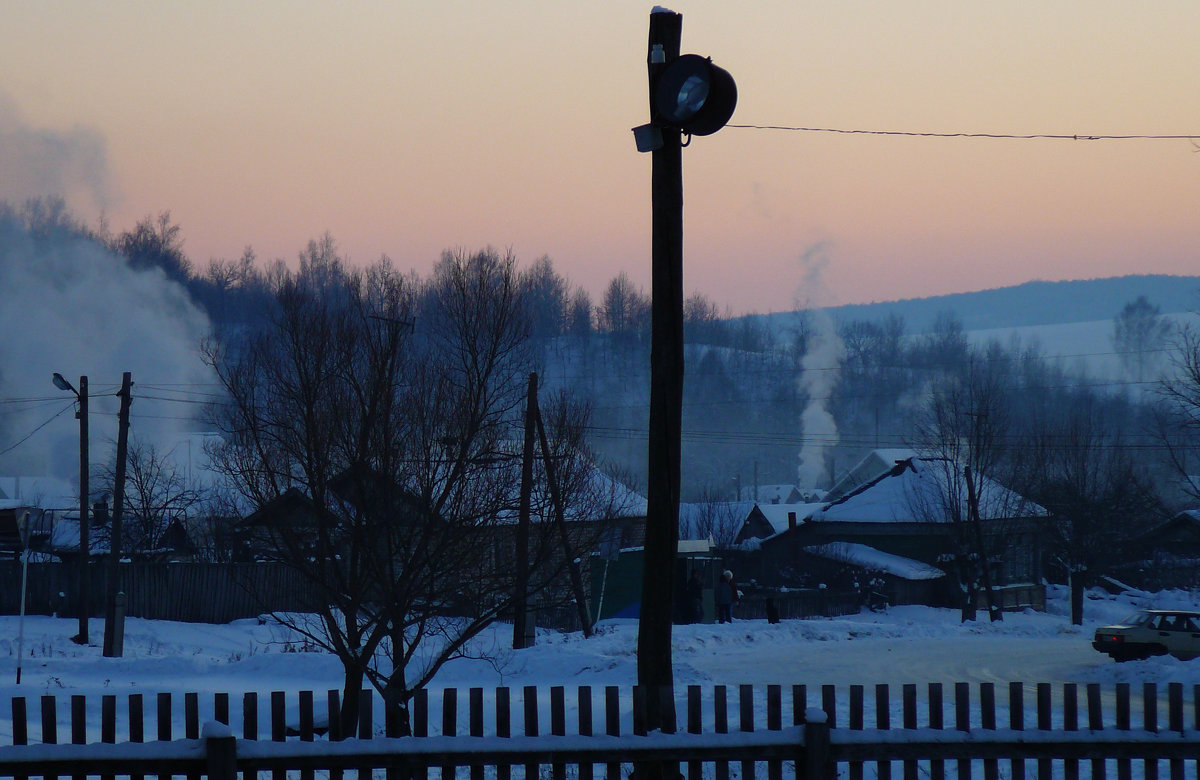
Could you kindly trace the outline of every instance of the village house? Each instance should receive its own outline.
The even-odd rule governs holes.
[[[784,509],[782,519],[773,508],[758,506],[748,519],[739,538],[759,547],[753,574],[761,583],[794,587],[834,586],[826,580],[840,572],[839,579],[862,586],[874,576],[885,581],[891,603],[924,603],[943,606],[957,605],[960,591],[958,566],[963,548],[976,549],[982,539],[994,591],[1003,609],[1044,608],[1045,596],[1042,580],[1043,527],[1048,518],[1045,510],[986,477],[976,478],[980,522],[977,536],[968,511],[968,495],[961,479],[954,479],[956,466],[938,458],[923,458],[906,451],[873,452],[830,492],[832,499],[822,505]],[[887,463],[896,454],[908,456]],[[946,575],[938,578],[931,569],[936,569]],[[841,566],[831,568],[830,560]]]
[[[1114,567],[1110,572],[1123,584],[1134,587],[1158,590],[1169,588],[1194,588],[1200,585],[1200,508],[1180,511],[1168,520],[1130,539],[1125,547],[1129,562]]]

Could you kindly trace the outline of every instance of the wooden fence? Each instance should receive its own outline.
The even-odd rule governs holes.
[[[290,567],[278,562],[231,563],[133,561],[120,564],[121,588],[125,593],[128,617],[208,623],[222,623],[272,612],[312,612],[317,602],[314,587]],[[79,569],[74,563],[38,562],[29,563],[27,613],[76,617]],[[859,606],[858,597],[849,592],[807,590],[773,595],[780,618],[789,619],[857,613]],[[0,614],[17,614],[20,608],[20,561],[0,560]],[[534,610],[534,621],[538,627],[567,631],[579,631],[578,612],[573,603],[565,605],[538,605]],[[106,591],[106,566],[96,561],[88,568],[89,615],[103,615],[103,598]],[[743,619],[766,618],[765,597],[753,594],[735,607],[735,616]]]
[[[887,685],[874,686],[872,707],[864,685],[841,690],[827,684],[810,692],[806,686],[687,687],[678,701],[670,690],[653,692],[682,716],[647,736],[645,725],[646,689],[578,687],[569,703],[566,688],[521,688],[519,706],[511,689],[457,691],[421,692],[412,703],[412,737],[380,736],[376,727],[379,701],[368,693],[361,702],[359,731],[344,739],[327,728],[339,711],[338,693],[271,693],[261,709],[257,693],[213,695],[211,703],[190,692],[179,701],[166,693],[155,695],[153,716],[141,694],[101,697],[97,723],[92,701],[73,695],[66,710],[53,695],[37,698],[41,740],[31,740],[29,701],[12,699],[12,745],[0,746],[0,776],[111,774],[207,775],[223,780],[270,771],[273,779],[295,769],[306,779],[316,770],[358,769],[363,779],[376,769],[390,770],[387,777],[461,776],[470,780],[550,777],[615,780],[628,775],[634,761],[670,762],[691,780],[743,778],[826,780],[833,776],[944,780],[948,777],[1097,779],[1196,778],[1200,767],[1200,686],[1142,684],[1139,692],[1124,682],[1114,687],[1010,683],[1006,686],[932,683],[923,692],[915,685],[901,685],[898,699]],[[381,731],[394,736],[398,724],[388,723]]]
[[[734,619],[767,619],[769,614],[767,607],[768,598],[774,603],[775,612],[780,619],[804,619],[818,616],[831,617],[858,613],[863,605],[861,596],[853,591],[806,589],[770,595],[751,593],[739,601],[733,608]]]
[[[127,616],[153,619],[211,623],[224,623],[273,611],[311,611],[315,603],[312,586],[293,570],[281,563],[259,562],[255,563],[155,562],[123,562],[120,567],[120,587],[127,594]],[[57,562],[36,562],[29,565],[28,578],[27,613],[75,616],[79,573],[76,564]],[[17,614],[20,607],[20,561],[0,560],[0,614]],[[106,566],[100,562],[92,562],[88,572],[89,613],[94,616],[103,614],[103,595],[106,591]]]

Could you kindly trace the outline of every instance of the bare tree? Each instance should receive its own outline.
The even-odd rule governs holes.
[[[745,520],[745,503],[728,501],[727,490],[711,485],[702,490],[698,501],[693,502],[695,508],[692,514],[692,523],[691,534],[697,538],[711,538],[716,549],[723,550],[732,550],[741,528],[741,522]]]
[[[257,510],[253,517],[273,555],[301,573],[320,593],[311,616],[284,616],[291,626],[338,656],[345,676],[341,733],[352,733],[364,679],[384,694],[389,734],[409,734],[408,702],[449,659],[468,655],[496,659],[495,649],[477,646],[478,633],[511,608],[514,581],[507,534],[514,498],[513,430],[529,365],[528,324],[514,257],[489,252],[445,254],[427,284],[399,274],[384,260],[362,272],[344,267],[330,239],[309,244],[299,274],[284,274],[277,289],[275,320],[242,350],[210,350],[209,357],[230,399],[215,415],[225,440],[216,462]],[[534,587],[543,587],[553,579],[550,535],[536,535],[531,556]]]
[[[985,543],[979,512],[980,504],[993,506],[997,498],[990,495],[999,484],[993,480],[1000,466],[1004,435],[1008,428],[1008,413],[1002,368],[991,361],[971,359],[933,383],[927,405],[918,418],[915,435],[918,450],[930,458],[929,463],[940,472],[939,489],[911,497],[912,509],[931,522],[950,523],[953,529],[954,567],[962,595],[962,617],[964,621],[974,619],[976,595],[983,590],[992,620],[1002,619],[990,583],[990,555]]]
[[[1141,382],[1146,380],[1150,371],[1160,362],[1160,352],[1167,342],[1171,331],[1171,325],[1163,319],[1160,308],[1152,304],[1142,295],[1133,301],[1126,303],[1119,314],[1114,318],[1112,342],[1121,363],[1127,374],[1136,381]]]
[[[1022,449],[1025,470],[1028,475],[1026,491],[1051,513],[1055,520],[1048,525],[1058,566],[1067,572],[1070,586],[1072,624],[1083,624],[1083,589],[1121,560],[1129,539],[1146,529],[1148,521],[1156,518],[1161,510],[1143,470],[1134,460],[1120,426],[1114,423],[1111,406],[1087,391],[1079,391],[1065,404],[1058,405],[1053,416],[1034,427]]]
[[[523,296],[529,308],[531,324],[531,332],[534,337],[545,338],[559,336],[567,326],[568,283],[554,268],[552,260],[547,256],[542,256],[520,274]]]
[[[608,332],[619,339],[627,341],[636,338],[649,327],[650,305],[650,297],[635,287],[625,271],[616,276],[606,289],[598,312],[599,328]]]
[[[582,288],[577,288],[571,296],[568,306],[567,317],[567,328],[569,333],[574,336],[584,338],[590,336],[593,330],[593,305],[590,295]]]
[[[1154,431],[1184,494],[1193,501],[1200,501],[1200,456],[1200,331],[1191,326],[1180,329],[1168,354],[1171,366],[1158,385]]]
[[[172,222],[170,211],[163,211],[156,217],[146,216],[131,230],[122,233],[113,240],[112,249],[126,258],[133,269],[160,268],[171,278],[184,283],[190,278],[191,265],[183,251],[183,240],[181,226]]]
[[[185,530],[189,532],[210,492],[188,473],[186,468],[170,453],[161,453],[153,443],[135,440],[129,447],[126,466],[124,533],[126,542],[121,546],[132,552],[150,552],[161,546],[165,533],[174,521]],[[112,489],[115,476],[115,466],[111,463],[100,469],[100,478]]]

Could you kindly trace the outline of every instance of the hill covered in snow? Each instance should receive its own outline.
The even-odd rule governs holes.
[[[930,331],[940,313],[953,312],[968,331],[1112,320],[1127,303],[1143,295],[1165,315],[1200,310],[1200,276],[1132,275],[1111,278],[1055,282],[1032,281],[1019,285],[974,292],[877,303],[837,306],[826,309],[836,321],[865,320],[878,321],[892,315],[902,316],[911,334]]]

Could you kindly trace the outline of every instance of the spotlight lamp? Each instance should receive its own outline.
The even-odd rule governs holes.
[[[701,136],[713,134],[726,125],[735,110],[737,99],[737,92],[734,80],[728,72],[712,63],[711,59],[693,54],[684,54],[665,67],[655,82],[655,108],[661,121],[688,134]]]
[[[660,67],[658,75],[652,78],[651,107],[652,121],[648,124],[633,128],[638,151],[649,152],[663,147],[663,129],[670,128],[689,135],[710,135],[725,126],[735,110],[737,99],[736,85],[729,72],[713,64],[711,58],[693,54],[685,54]],[[660,57],[651,60],[652,64],[661,62],[661,47],[656,46],[656,54]]]

